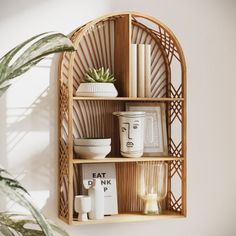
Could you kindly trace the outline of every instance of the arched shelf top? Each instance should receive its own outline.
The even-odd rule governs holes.
[[[63,65],[67,65],[62,76],[66,77],[72,81],[69,90],[74,94],[77,87],[79,86],[81,78],[85,74],[89,67],[104,67],[108,68],[120,79],[125,80],[129,80],[130,76],[130,47],[131,43],[147,43],[147,37],[152,38],[151,43],[153,48],[158,48],[161,52],[161,58],[160,62],[164,61],[165,66],[160,63],[151,69],[154,71],[165,71],[165,89],[161,88],[157,89],[153,88],[153,97],[186,97],[186,65],[183,51],[174,33],[167,26],[157,19],[151,16],[142,13],[125,11],[126,12],[117,12],[105,15],[89,22],[71,32],[69,36],[77,50],[72,53],[64,53],[61,59],[61,72]],[[121,96],[129,96],[128,87],[124,87],[121,82],[116,86],[120,87],[121,92]],[[156,84],[162,74],[158,75],[153,74],[153,86]],[[173,75],[176,75],[178,70],[178,83],[174,82]],[[117,65],[118,59],[123,61],[124,66]],[[173,64],[178,64],[179,69],[173,69]],[[153,56],[152,63],[154,64],[157,57]],[[143,35],[147,35],[146,40],[142,39]],[[102,27],[107,28],[101,32]],[[135,39],[134,34],[139,35]],[[126,52],[120,53],[121,50]],[[122,31],[124,28],[124,34]]]
[[[171,29],[166,25],[156,18],[152,16],[139,12],[131,11],[125,11],[121,12],[115,12],[108,14],[102,16],[90,21],[86,24],[77,28],[70,33],[69,36],[73,41],[75,47],[76,49],[81,38],[89,29],[98,23],[112,18],[116,18],[124,16],[130,16],[131,20],[133,18],[142,18],[147,20],[157,25],[163,29],[167,33],[168,33],[175,43],[179,53],[184,61],[183,63],[185,64],[185,60],[183,51],[181,46],[177,38]]]

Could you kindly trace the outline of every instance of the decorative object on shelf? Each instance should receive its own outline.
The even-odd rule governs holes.
[[[144,47],[145,47],[144,50],[145,55],[143,56],[145,56],[144,69],[145,86],[145,97],[151,97],[151,45],[149,44],[145,44]]]
[[[79,146],[110,146],[111,144],[111,138],[77,138],[75,139],[74,140],[74,145]]]
[[[88,195],[90,196],[91,200],[91,210],[89,213],[89,218],[93,220],[97,220],[105,218],[104,217],[104,189],[101,183],[101,179],[95,178],[94,178],[91,186],[88,190]]]
[[[115,164],[113,163],[101,163],[99,164],[84,164],[80,165],[79,170],[80,175],[79,178],[79,192],[83,194],[87,194],[87,191],[91,186],[94,178],[100,178],[104,191],[104,214],[107,215],[113,215],[118,214],[117,196],[116,175],[116,171]]]
[[[137,93],[138,97],[145,97],[145,49],[144,44],[138,44],[137,47],[138,51],[137,56],[138,54],[137,63]]]
[[[126,110],[135,112],[140,111],[145,112],[145,123],[144,146],[144,156],[168,156],[167,133],[166,114],[166,110],[165,103],[126,103]]]
[[[130,96],[133,97],[151,97],[151,45],[149,44],[131,44],[131,66],[130,71],[131,69],[130,88]]]
[[[79,155],[79,158],[84,159],[103,159],[109,154],[111,150],[111,146],[76,146],[74,147],[75,153]]]
[[[138,163],[137,166],[137,176],[138,196],[143,199],[145,203],[144,208],[144,214],[151,214],[149,215],[161,214],[161,201],[166,197],[167,193],[167,176],[168,178],[167,171],[168,165],[164,162],[155,162],[157,163],[147,162],[148,163],[142,162],[144,163]]]
[[[131,71],[130,84],[130,97],[135,97],[133,98],[137,97],[137,44],[131,44],[131,69],[130,67]]]
[[[114,83],[115,80],[113,75],[109,73],[109,68],[105,71],[103,67],[99,68],[100,69],[90,68],[88,71],[85,75],[80,84],[79,87],[76,92],[76,96],[90,96],[95,97],[99,96],[104,97],[117,97],[118,93],[113,83]]]
[[[110,153],[111,149],[111,140],[110,138],[106,139],[99,139],[91,138],[88,138],[84,139],[75,139],[74,142],[74,149],[75,153],[80,157],[78,158],[87,159],[103,159]]]
[[[144,139],[144,132],[145,116],[145,112],[135,112],[132,111],[128,112],[113,112],[113,116],[114,115],[118,116],[119,120],[120,140],[121,155],[125,157],[129,157],[134,158],[140,157],[143,155]]]
[[[9,88],[14,80],[13,79],[21,75],[27,71],[33,66],[50,54],[66,51],[73,51],[75,50],[71,41],[64,34],[58,33],[46,32],[48,33],[43,33],[30,38],[17,46],[11,50],[0,59],[0,96]],[[26,50],[20,54],[18,53],[24,49]],[[31,43],[32,43],[27,49],[25,47]]]
[[[91,198],[90,196],[80,195],[76,195],[74,201],[74,208],[75,210],[78,214],[78,220],[81,221],[87,221],[88,219],[87,215],[91,210]]]

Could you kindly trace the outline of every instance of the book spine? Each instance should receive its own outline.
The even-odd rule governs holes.
[[[84,165],[82,164],[83,165],[79,165],[79,192],[82,196],[83,195],[87,194],[87,190],[86,190],[83,182],[84,176]]]
[[[138,97],[145,97],[145,74],[144,65],[145,61],[144,48],[145,50],[144,44],[139,44],[138,47]]]
[[[145,97],[151,97],[151,46],[150,44],[146,44],[145,47]]]
[[[130,97],[137,97],[137,44],[131,44],[131,79],[130,84],[131,90]]]

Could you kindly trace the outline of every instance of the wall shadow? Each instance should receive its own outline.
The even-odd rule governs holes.
[[[1,117],[0,122],[0,146],[1,152],[0,159],[0,163],[3,167],[11,172],[29,191],[32,195],[34,201],[45,202],[45,204],[41,204],[40,208],[43,207],[43,211],[47,217],[55,217],[57,205],[56,198],[57,200],[57,151],[58,147],[57,136],[58,105],[57,100],[58,95],[57,90],[57,74],[58,60],[59,56],[56,55],[52,58],[46,58],[40,64],[35,66],[36,69],[47,70],[50,74],[49,84],[47,88],[43,90],[29,106],[25,107],[10,107],[7,101],[9,94],[12,95],[12,90],[8,95],[8,91],[0,97],[0,113]],[[0,197],[0,210],[15,210],[15,207],[4,197]],[[24,157],[25,147],[28,144],[28,149],[27,158]],[[18,156],[16,157],[17,150],[22,148],[23,145],[24,150],[20,151]],[[37,197],[38,192],[41,196]],[[43,65],[45,61],[47,65]],[[14,118],[14,122],[10,121]],[[43,144],[39,142],[43,140]],[[38,138],[39,143],[36,142]],[[30,78],[32,81],[34,78]],[[34,199],[35,194],[36,198]]]

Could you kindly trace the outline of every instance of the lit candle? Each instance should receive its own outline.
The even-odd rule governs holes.
[[[145,202],[145,206],[144,213],[147,214],[158,214],[157,196],[157,194],[155,193],[151,193],[147,194],[144,198]]]

